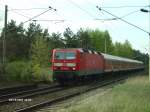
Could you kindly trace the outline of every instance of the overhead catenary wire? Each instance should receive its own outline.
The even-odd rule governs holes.
[[[52,9],[55,11],[57,10],[53,8],[51,6],[49,6],[49,9],[41,13],[30,18],[29,19],[21,24],[25,24],[26,22],[33,21],[35,17],[36,18],[39,17],[41,15],[49,11],[49,10],[52,10]],[[8,30],[13,30],[14,29],[14,27]],[[25,17],[23,14],[22,16],[24,16]],[[19,14],[19,13],[16,13]],[[14,12],[14,11],[13,12]],[[27,17],[27,16],[26,17]]]
[[[89,15],[90,17],[95,18],[95,16],[88,11],[83,8],[79,5],[71,0],[66,0],[69,2],[74,5],[74,6],[78,8]]]
[[[63,22],[67,20],[64,20],[64,19],[59,19],[57,20],[55,19],[55,20],[49,20],[49,19],[32,19],[32,21],[46,21],[47,22],[47,21],[50,21],[50,22]],[[31,19],[32,18],[21,13],[17,12],[14,9],[11,8],[11,10],[8,10],[19,15],[29,19]],[[38,8],[38,9],[46,9],[46,8]],[[35,8],[31,8],[31,9],[35,9]],[[24,9],[20,9],[20,10],[24,10]],[[56,9],[53,10],[56,11]],[[58,16],[61,16],[57,14]],[[27,10],[29,10],[27,9]],[[37,8],[36,8],[37,9]],[[18,9],[19,10],[19,9]]]
[[[48,9],[46,8],[34,8],[20,9],[15,9],[11,8],[9,11],[13,12],[24,17],[29,18],[31,17],[24,15],[17,12],[15,11],[25,11],[23,10],[27,11],[34,10],[39,10]],[[62,19],[64,20],[49,20],[45,19],[47,20],[35,20],[38,21],[59,21],[64,22],[66,20]],[[60,15],[56,13],[59,17]],[[56,9],[53,10],[56,11]]]
[[[128,16],[136,13],[140,11],[140,9],[136,10],[135,10],[128,13],[118,18],[114,17],[116,18],[112,18],[102,19],[95,19],[98,20],[109,21],[116,20],[122,18],[122,19]],[[145,8],[147,6],[144,6],[140,8]]]
[[[9,6],[8,12],[10,13],[14,13],[23,17],[30,19],[32,17],[30,17],[26,15],[21,12],[16,11],[18,10],[13,10],[13,8]],[[45,9],[46,9],[46,8],[45,7]]]
[[[125,5],[121,6],[104,6],[100,8],[136,8],[140,7],[141,8],[150,7],[150,5]],[[117,20],[117,19],[126,17],[140,11],[139,9],[137,10],[135,10],[124,15],[118,18],[114,18],[102,19],[94,19],[97,20],[108,21]],[[95,8],[95,3],[94,5],[91,1],[87,0],[85,1],[88,2],[88,3],[93,5]]]
[[[54,19],[56,20],[52,19],[32,19],[32,21],[42,21],[49,22],[47,21],[54,22],[63,22],[67,20],[62,19]],[[31,17],[24,15],[15,11],[12,11],[12,12],[24,17],[30,19]]]
[[[49,22],[47,21],[54,22],[64,22],[66,20],[60,20],[62,19],[58,20],[55,20],[57,19],[53,20],[43,19],[35,19],[31,21],[40,21]]]
[[[140,27],[133,24],[121,18],[120,18],[117,16],[105,10],[100,7],[96,6],[96,8],[97,8],[101,11],[103,11],[108,14],[109,14],[114,17],[117,18],[122,21],[140,30],[144,32],[149,34],[150,36],[150,32],[147,31],[141,28]]]
[[[48,9],[46,8],[29,8],[25,9],[11,9],[8,11],[14,11],[15,10],[19,11],[28,10],[37,10]]]
[[[38,20],[38,18],[36,21],[66,21],[64,20],[63,20],[59,19],[61,20],[57,20],[55,19],[56,20],[51,19],[53,20],[44,19],[40,19]]]
[[[137,9],[139,10],[135,10],[124,15],[119,18],[123,18],[135,13],[139,12],[141,10]],[[116,17],[116,19],[117,19],[117,18]]]
[[[135,13],[139,12],[140,10],[139,9],[134,11],[133,11],[126,14],[120,17],[116,18],[117,17],[113,18],[101,19],[94,19],[97,20],[109,21],[116,20],[122,18],[122,19],[126,17]]]
[[[113,24],[113,22],[109,22],[110,25],[107,25],[107,23],[105,24],[105,21],[111,21],[115,19],[116,20],[116,18],[109,18],[109,20],[106,19],[104,20],[103,18],[104,26],[106,26],[106,28],[109,28],[110,31],[112,31],[113,33],[116,37],[119,37],[125,40],[126,38],[122,34],[120,34],[121,33],[115,30],[116,28],[114,28],[115,27],[117,26],[115,24]],[[108,18],[108,16],[106,14],[102,12],[102,15],[105,16],[105,18]],[[125,14],[124,16],[129,14],[129,13]],[[130,12],[131,13],[135,11]],[[123,16],[121,16],[122,18]],[[95,6],[95,5],[94,5]],[[113,28],[112,27],[113,27]],[[107,44],[107,43],[106,43]]]
[[[150,7],[150,5],[123,5],[119,6],[104,6],[100,8],[135,8],[138,7],[136,8],[143,7]],[[87,2],[94,5],[94,6],[96,5],[91,2],[92,1],[86,0],[86,2]]]
[[[35,16],[34,16],[26,21],[24,22],[23,23],[23,24],[32,20],[35,18],[36,18],[45,13],[51,10],[52,8],[55,12],[56,10],[57,9],[53,9],[53,8],[49,6],[49,9]]]
[[[15,11],[12,11],[12,12],[24,17],[29,19],[30,17],[23,14],[19,13]]]
[[[150,7],[150,5],[127,5],[123,6],[104,6],[100,8],[129,8],[142,7]]]
[[[116,26],[117,25],[112,22],[108,23],[111,25],[107,25],[106,23],[107,28],[108,26],[109,28],[116,36],[121,38],[122,39],[126,40],[126,36],[127,38],[126,33],[124,33],[122,31],[120,35],[120,32],[119,33],[116,29],[115,31],[116,27],[115,29]],[[105,14],[107,13],[102,13],[105,17],[109,17]],[[112,29],[112,27],[113,27],[113,28]],[[122,34],[123,33],[123,35]]]
[[[127,33],[122,32],[118,32],[116,29],[115,31],[116,27],[115,29],[116,25],[114,22],[109,22],[110,25],[108,25],[106,24],[107,27],[109,27],[109,31],[114,32],[112,33],[114,38],[115,36],[121,38],[121,40],[118,40],[118,39],[115,41],[113,42],[118,42],[116,41],[120,42],[118,41],[122,42],[123,39],[125,43],[126,38],[127,36],[128,38]],[[103,12],[102,13],[107,19],[108,17],[109,16],[105,16],[108,14]],[[132,12],[134,12],[133,10]],[[105,22],[104,23],[105,25]],[[106,23],[107,23],[107,22],[106,21]],[[112,27],[113,27],[113,28],[112,29]],[[117,29],[118,29],[118,28],[117,27]],[[113,40],[114,40],[114,39],[113,38]],[[132,41],[132,40],[131,39],[131,41]],[[139,43],[139,45],[140,45],[140,44]]]
[[[124,16],[117,18],[115,17],[114,21],[115,20],[116,20],[120,18],[123,18],[127,16],[135,13],[141,10],[139,8],[136,12],[136,10],[124,15]],[[121,35],[120,34],[120,32],[117,32],[114,30],[116,28],[112,28],[110,27],[113,32],[116,32],[115,34],[119,36],[117,37],[121,37],[122,39],[122,35],[124,39],[125,39],[123,35],[125,34]],[[112,24],[113,22],[110,22],[110,24],[111,24],[113,25],[109,25],[115,27],[115,25],[116,24]],[[103,12],[102,10],[102,14],[106,14],[108,13],[103,13]],[[111,18],[110,19],[111,21]],[[148,33],[148,32],[147,31],[147,33]],[[118,35],[118,34],[119,34],[119,35]]]
[[[63,17],[62,16],[59,12],[58,14],[58,10],[54,12],[56,13],[55,14],[61,18],[61,20],[64,20],[62,21],[55,22],[55,24],[58,23],[67,21],[68,20]]]

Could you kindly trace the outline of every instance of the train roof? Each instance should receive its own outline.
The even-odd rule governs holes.
[[[143,62],[141,61],[131,59],[117,56],[107,54],[98,52],[93,50],[90,50],[82,48],[57,48],[54,50],[77,50],[81,52],[86,52],[92,54],[96,54],[103,55],[105,59],[112,60],[122,61],[127,62],[136,63],[143,64]]]
[[[143,64],[143,62],[141,61],[131,59],[117,56],[107,54],[103,53],[101,53],[104,57],[106,59],[111,60],[115,60],[127,62],[130,62],[133,63],[131,62],[136,63]]]
[[[86,52],[92,54],[100,54],[100,52],[97,52],[93,50],[90,50],[82,48],[57,48],[53,50],[77,50],[81,52]]]
[[[52,49],[55,50],[82,50],[82,48],[54,48],[56,49]]]

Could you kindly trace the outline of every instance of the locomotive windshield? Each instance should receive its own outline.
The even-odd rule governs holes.
[[[56,52],[55,55],[55,59],[64,59],[65,57],[65,56],[64,52]]]
[[[74,52],[56,52],[55,55],[55,59],[68,59],[69,60],[77,58],[76,57],[76,53]]]

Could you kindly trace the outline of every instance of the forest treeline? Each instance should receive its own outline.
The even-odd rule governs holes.
[[[9,64],[16,61],[21,61],[28,62],[32,61],[31,65],[36,72],[38,68],[42,67],[46,67],[50,66],[49,59],[50,61],[51,55],[51,50],[55,48],[84,48],[102,52],[105,53],[129,58],[143,61],[146,65],[148,62],[148,54],[144,54],[139,51],[132,48],[132,46],[128,40],[127,40],[123,43],[117,42],[113,43],[110,35],[108,31],[102,31],[98,29],[86,29],[80,28],[76,33],[72,31],[69,27],[65,29],[66,30],[62,33],[58,32],[49,34],[48,29],[44,29],[39,25],[41,24],[30,23],[28,27],[24,28],[23,24],[21,22],[18,26],[14,20],[12,20],[7,24],[6,41],[6,60],[7,64]],[[0,58],[2,64],[2,43],[4,32],[4,28],[3,30],[0,37]]]

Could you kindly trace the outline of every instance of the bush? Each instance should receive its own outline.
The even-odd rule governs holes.
[[[35,79],[35,81],[41,81],[41,74],[40,76],[41,72],[41,68],[39,64],[34,64],[32,67],[32,74]]]
[[[32,82],[45,81],[52,82],[52,78],[51,77],[52,73],[50,69],[46,68],[41,68],[39,64],[34,64],[34,65],[28,62],[22,61],[13,61],[15,62],[8,63],[6,67],[6,72],[8,81],[9,80],[19,81],[26,82]]]
[[[30,82],[34,80],[32,73],[32,71],[31,64],[29,62],[26,67],[25,67],[21,73],[21,81]]]
[[[45,69],[47,68],[42,68],[41,71],[41,78],[42,80],[48,82],[46,81],[50,82],[48,81],[52,82],[52,72],[49,68]]]
[[[23,81],[25,81],[27,78],[28,80],[31,73],[31,68],[29,63],[28,62],[20,61],[15,61],[7,64],[5,69],[8,79],[18,81],[18,80]]]
[[[35,81],[52,81],[51,78],[52,80],[51,76],[52,74],[50,70],[45,68],[41,68],[39,64],[35,64],[37,65],[34,65],[32,69],[32,73],[34,77]]]
[[[0,76],[2,73],[2,69],[3,67],[1,63],[0,64]]]

